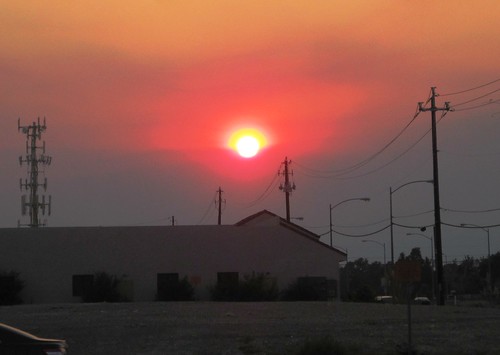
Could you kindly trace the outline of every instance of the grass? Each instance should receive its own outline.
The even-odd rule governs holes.
[[[324,337],[316,339],[308,339],[297,352],[296,355],[355,355],[359,355],[363,354],[360,349],[354,346],[347,346],[337,341],[331,337]]]

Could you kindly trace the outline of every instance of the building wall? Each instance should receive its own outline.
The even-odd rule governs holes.
[[[150,227],[88,227],[19,229],[0,229],[0,271],[17,271],[25,282],[23,298],[28,303],[77,302],[81,299],[72,296],[72,275],[91,274],[102,271],[129,280],[134,301],[152,301],[156,297],[158,273],[178,273],[181,278],[186,275],[195,288],[196,296],[200,299],[209,299],[208,287],[217,282],[217,272],[239,272],[241,277],[245,274],[264,272],[276,278],[280,290],[300,276],[320,276],[338,280],[339,262],[345,260],[345,255],[314,239],[273,222],[255,225],[233,226],[172,226]]]

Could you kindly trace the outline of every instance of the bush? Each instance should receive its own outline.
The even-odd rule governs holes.
[[[263,273],[253,273],[250,275],[244,275],[243,281],[239,281],[236,283],[222,283],[218,282],[214,287],[210,288],[211,299],[215,301],[240,301],[249,302],[270,301],[274,301],[278,299],[279,293],[276,282],[274,279]]]
[[[282,296],[283,301],[320,301],[327,300],[327,283],[326,278],[320,277],[299,277],[296,281],[292,283],[283,291]]]
[[[182,278],[184,279],[179,280],[175,286],[167,288],[163,288],[158,291],[157,300],[160,301],[190,301],[194,299],[194,290],[192,286],[188,281],[187,277]]]
[[[375,296],[375,294],[368,287],[364,286],[363,286],[358,289],[357,289],[353,295],[353,299],[351,299],[355,302],[374,302]]]
[[[22,303],[22,299],[20,294],[24,287],[24,282],[20,278],[19,273],[12,271],[8,272],[0,272],[0,305],[13,305]]]
[[[85,293],[82,298],[84,302],[92,303],[101,302],[117,302],[128,301],[121,296],[118,290],[118,286],[121,281],[114,275],[110,275],[104,272],[97,272],[94,276],[92,287],[85,291]]]
[[[277,287],[276,280],[269,277],[262,273],[253,274],[251,275],[245,275],[242,283],[240,283],[239,289],[240,299],[242,301],[274,301],[278,299],[279,292]]]

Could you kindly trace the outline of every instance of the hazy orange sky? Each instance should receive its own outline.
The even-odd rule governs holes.
[[[264,208],[284,216],[284,196],[277,188],[281,178],[274,178],[286,156],[291,159],[297,188],[292,197],[292,215],[305,218],[300,224],[321,235],[328,231],[329,205],[355,196],[371,196],[370,204],[348,204],[333,213],[346,234],[368,233],[387,224],[389,189],[412,180],[432,178],[430,142],[428,135],[400,159],[395,160],[430,129],[430,114],[422,113],[399,140],[368,164],[341,178],[331,172],[356,165],[388,144],[412,119],[418,102],[427,100],[431,85],[441,94],[464,91],[500,79],[500,4],[497,0],[461,1],[171,1],[120,1],[3,1],[0,6],[0,101],[1,105],[0,146],[2,197],[0,227],[14,227],[20,217],[19,178],[24,178],[27,170],[16,165],[18,156],[24,153],[24,137],[17,132],[17,118],[25,125],[46,115],[48,128],[43,137],[54,164],[45,170],[54,204],[49,226],[168,224],[172,215],[179,224],[216,224],[213,200],[215,190],[221,186],[226,202],[222,221],[228,225]],[[439,97],[437,105],[462,103],[489,94],[460,106],[439,123],[442,206],[458,210],[483,210],[499,208],[500,111],[498,88],[497,82],[461,94]],[[477,256],[484,254],[481,232],[449,228],[443,231],[443,253],[459,257],[468,251]],[[242,159],[226,147],[231,133],[242,127],[260,129],[269,143],[254,159]],[[431,189],[416,186],[403,193],[397,203],[402,215],[433,209]],[[450,224],[470,223],[492,225],[500,223],[500,214],[451,214],[442,216]],[[378,258],[377,250],[355,238],[336,236],[336,245],[351,250],[352,255]],[[425,240],[408,240],[402,227],[396,250],[408,252],[412,246],[426,247]],[[430,224],[433,214],[406,220],[403,225]],[[385,243],[388,231],[371,236]],[[500,236],[496,236],[491,247],[500,249]]]

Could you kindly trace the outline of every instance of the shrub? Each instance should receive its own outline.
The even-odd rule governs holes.
[[[375,298],[375,294],[371,291],[371,289],[365,286],[363,286],[358,289],[357,289],[353,295],[353,301],[356,302],[373,302]]]
[[[110,275],[104,272],[95,273],[93,282],[92,287],[85,291],[85,293],[82,298],[84,302],[94,303],[97,302],[116,302],[127,301],[120,294],[118,290],[118,286],[120,281],[115,275]]]
[[[240,301],[273,301],[277,300],[279,293],[276,282],[276,280],[269,277],[263,273],[252,273],[252,275],[245,275],[243,282],[240,283],[239,287]]]
[[[211,299],[215,301],[241,301],[248,302],[271,301],[277,300],[279,295],[279,291],[275,280],[264,273],[253,273],[250,275],[244,275],[243,281],[238,281],[237,283],[227,282],[218,282],[215,286],[210,288]]]
[[[22,299],[20,294],[24,287],[24,282],[20,278],[19,273],[12,271],[8,272],[0,272],[0,305],[13,305],[22,303]]]
[[[327,291],[326,278],[320,277],[299,277],[296,281],[290,284],[282,293],[282,299],[286,301],[318,301],[327,300]]]

